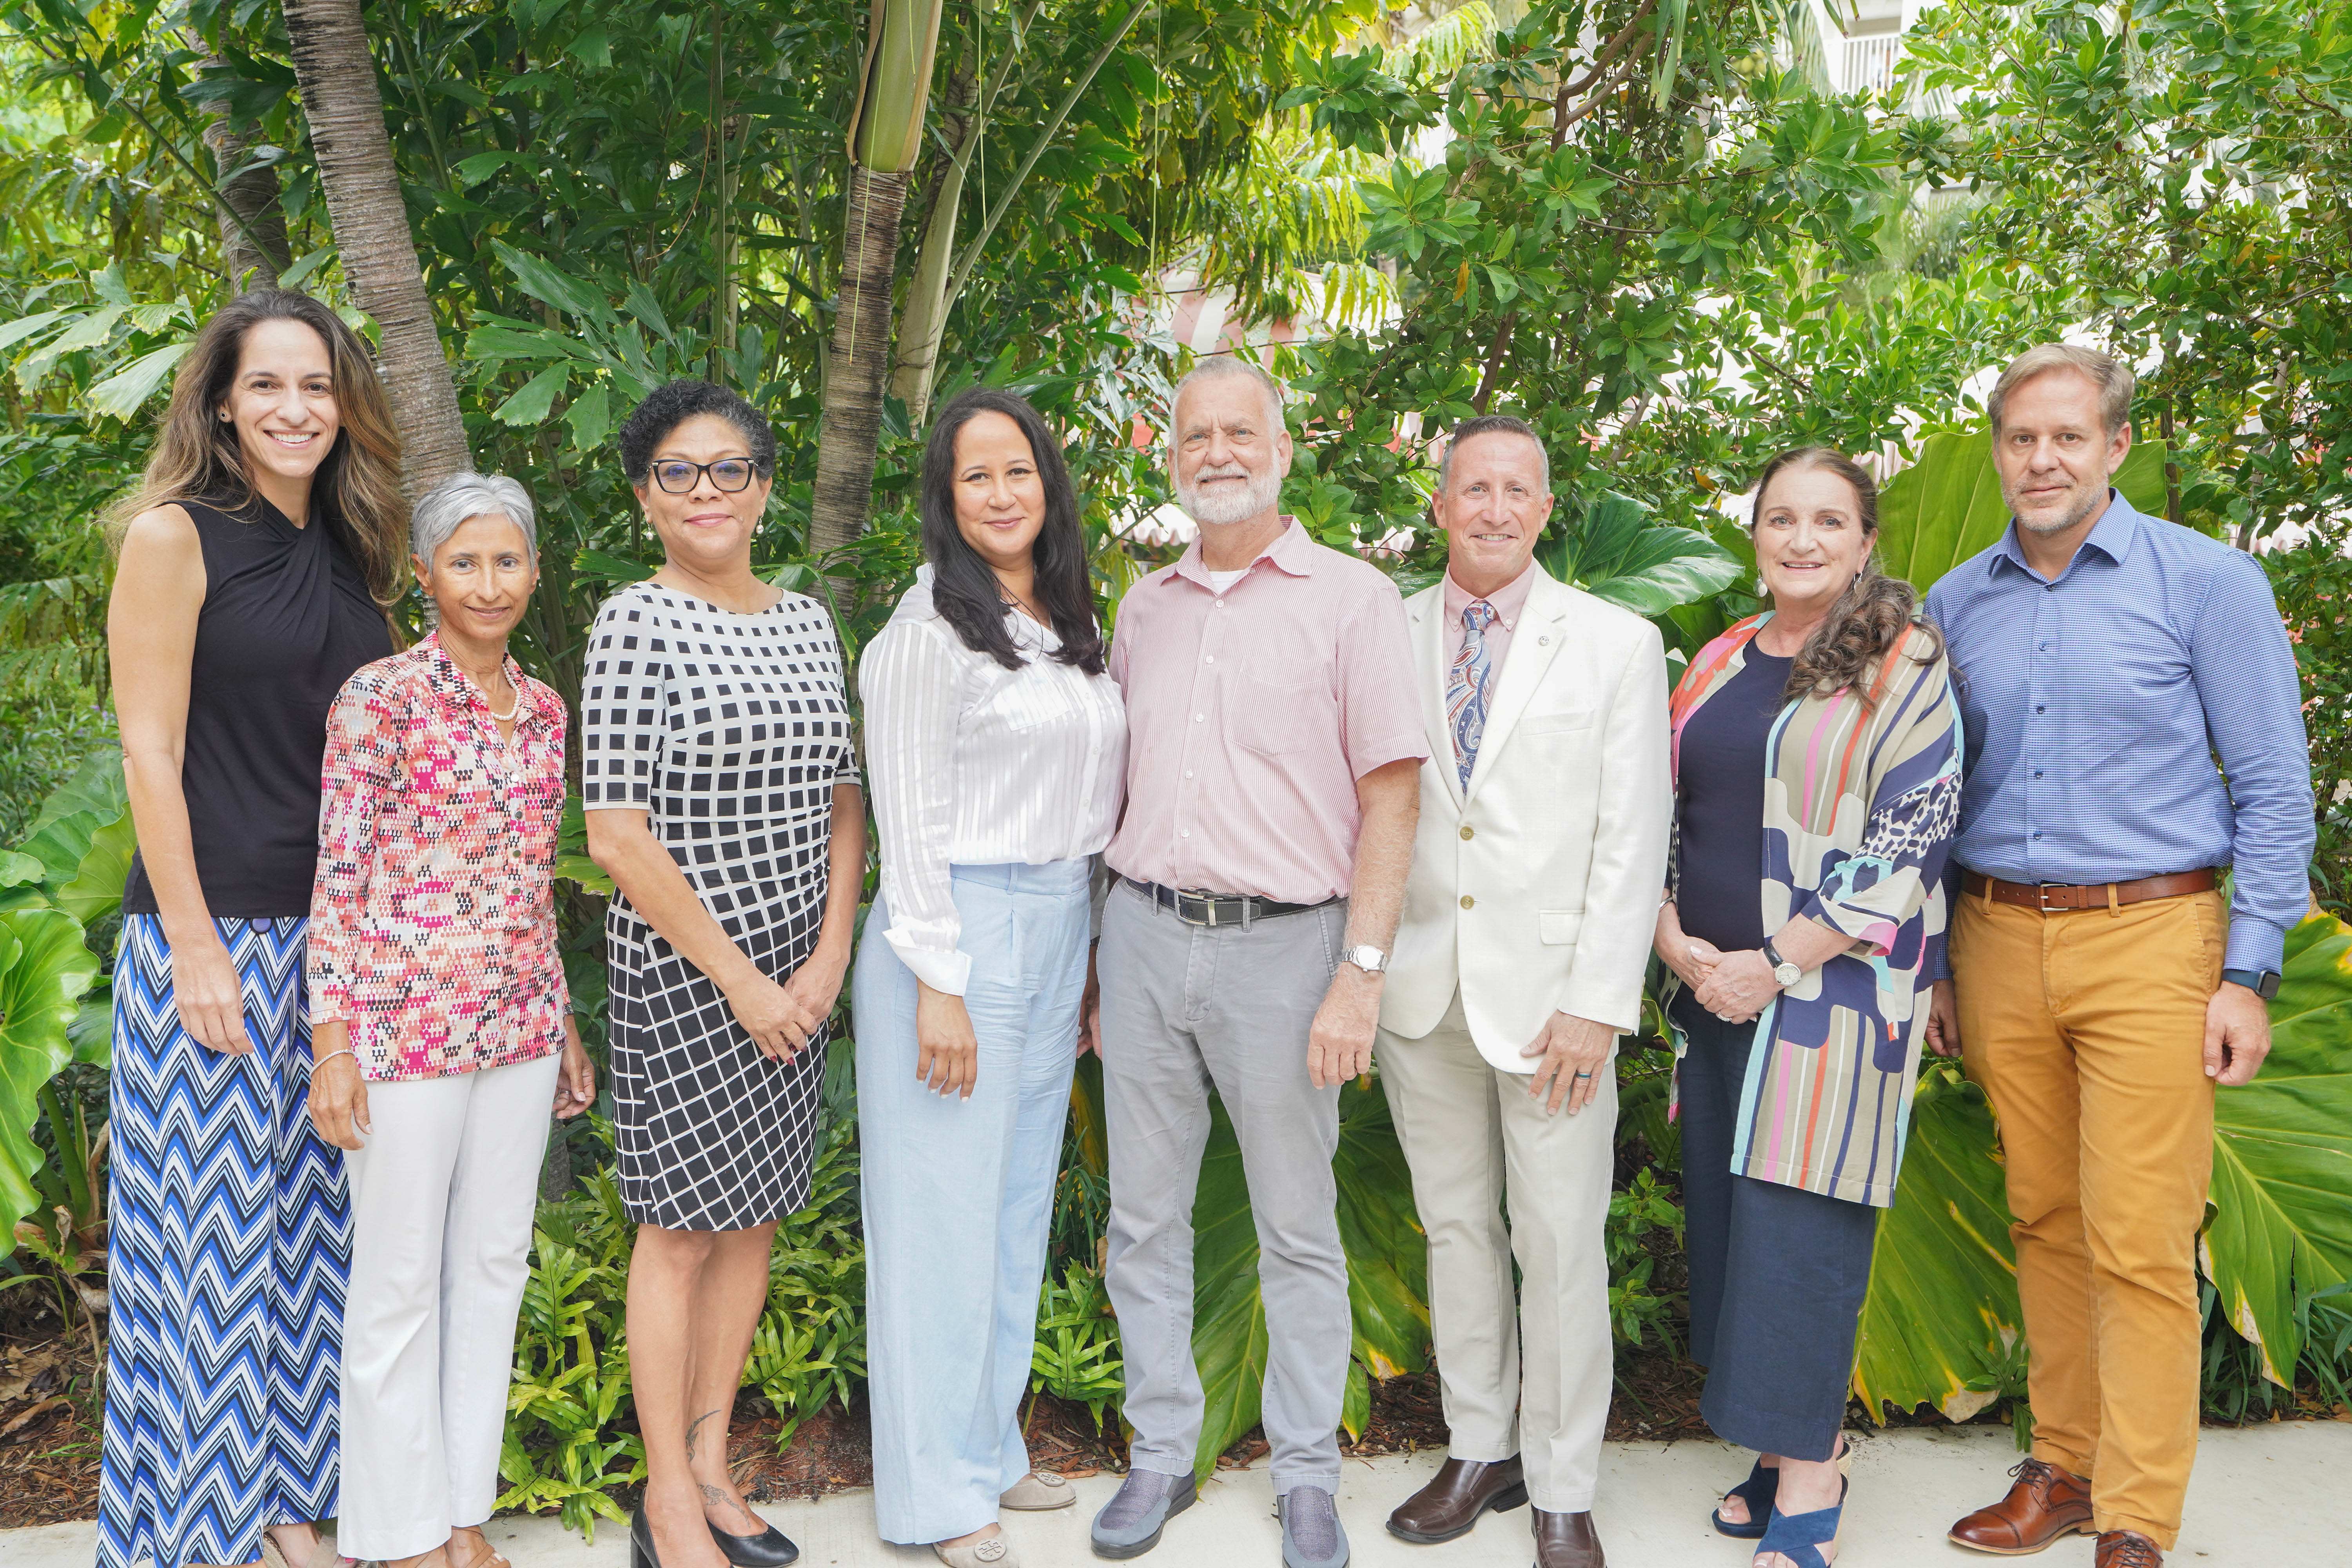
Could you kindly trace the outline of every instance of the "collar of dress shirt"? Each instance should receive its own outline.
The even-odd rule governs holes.
[[[1311,576],[1315,542],[1293,515],[1283,514],[1284,531],[1244,570],[1254,569],[1258,561],[1266,561],[1293,577]],[[1171,583],[1180,576],[1215,593],[1202,561],[1201,541],[1196,537],[1180,558],[1173,572],[1164,581]]]
[[[428,683],[446,706],[460,710],[478,705],[486,714],[491,712],[486,696],[463,671],[459,670],[439,640],[436,630],[417,649],[428,655]],[[517,718],[535,724],[545,723],[550,717],[510,652],[504,658],[504,671],[518,698]]]
[[[1517,576],[1499,589],[1484,596],[1484,601],[1492,606],[1504,630],[1514,634],[1528,596],[1537,570],[1532,557]],[[1477,601],[1452,577],[1450,567],[1444,577],[1444,602],[1449,625],[1459,626],[1464,611]]]
[[[2111,488],[2109,503],[2074,557],[2078,561],[2083,549],[2095,549],[2112,563],[2122,564],[2138,533],[2139,515],[2119,491]],[[2039,581],[2044,581],[2026,562],[2018,537],[2018,528],[2013,519],[1997,545],[1993,566],[2005,563]],[[2074,560],[2070,560],[2066,571],[2060,574],[2061,579],[2073,570]]]

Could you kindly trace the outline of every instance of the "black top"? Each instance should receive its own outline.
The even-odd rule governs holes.
[[[298,529],[265,500],[234,513],[200,502],[183,502],[199,534],[207,581],[193,654],[182,779],[200,885],[214,917],[252,919],[307,916],[317,858],[326,720],[336,693],[359,667],[392,653],[390,633],[339,522],[324,521],[314,505],[310,525]],[[123,896],[125,913],[159,913],[142,861],[134,856]]]
[[[1746,648],[1744,667],[1694,711],[1685,726],[1679,745],[1679,920],[1685,931],[1727,952],[1759,949],[1768,934],[1762,924],[1763,807],[1769,734],[1786,704],[1782,695],[1793,660],[1762,654],[1751,638]]]

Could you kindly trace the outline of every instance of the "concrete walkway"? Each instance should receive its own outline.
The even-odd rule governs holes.
[[[2307,1422],[2204,1432],[2183,1537],[2168,1563],[2211,1568],[2318,1568],[2352,1562],[2339,1515],[2352,1493],[2352,1423]],[[2000,1497],[2017,1456],[2005,1428],[1906,1429],[1859,1437],[1841,1561],[1856,1568],[1989,1568],[1990,1560],[1948,1546],[1942,1532],[1960,1512]],[[1745,1459],[1713,1441],[1612,1445],[1606,1452],[1597,1521],[1614,1568],[1746,1568],[1746,1545],[1715,1535],[1706,1520],[1716,1496],[1745,1474]],[[1359,1568],[1528,1568],[1528,1512],[1487,1516],[1471,1535],[1439,1547],[1412,1546],[1386,1534],[1384,1516],[1434,1468],[1438,1456],[1428,1454],[1349,1463],[1339,1504]],[[1280,1568],[1280,1536],[1263,1466],[1222,1473],[1147,1559],[1153,1568]],[[887,1547],[875,1538],[868,1494],[861,1491],[761,1510],[802,1546],[803,1568],[920,1568],[936,1561],[926,1549]],[[619,1526],[600,1527],[593,1545],[546,1519],[499,1520],[491,1537],[518,1568],[627,1568],[626,1531]],[[1025,1568],[1087,1568],[1087,1521],[1118,1483],[1108,1474],[1078,1481],[1079,1505],[1054,1514],[1005,1516]],[[88,1568],[93,1559],[93,1527],[77,1523],[0,1533],[0,1562],[7,1568]],[[2071,1538],[2037,1561],[2055,1568],[2090,1568],[2091,1542]]]

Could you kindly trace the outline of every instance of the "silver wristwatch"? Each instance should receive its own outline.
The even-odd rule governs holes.
[[[1773,978],[1783,991],[1792,986],[1801,979],[1803,972],[1798,965],[1783,957],[1779,952],[1770,940],[1767,939],[1762,945],[1761,951],[1772,968]]]
[[[1348,963],[1369,973],[1383,973],[1389,962],[1389,954],[1378,947],[1368,944],[1361,944],[1345,950],[1339,954],[1341,961]]]

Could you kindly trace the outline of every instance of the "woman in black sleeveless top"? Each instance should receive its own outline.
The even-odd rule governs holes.
[[[116,972],[112,1085],[111,1328],[100,1491],[100,1568],[271,1563],[327,1568],[312,1522],[336,1511],[338,1367],[348,1233],[341,1153],[313,1133],[305,1111],[310,1053],[302,982],[328,708],[352,671],[393,651],[387,616],[405,544],[396,436],[365,345],[322,304],[295,293],[247,293],[210,320],[180,368],[142,489],[126,506],[108,631],[131,805],[141,847],[130,871]]]

